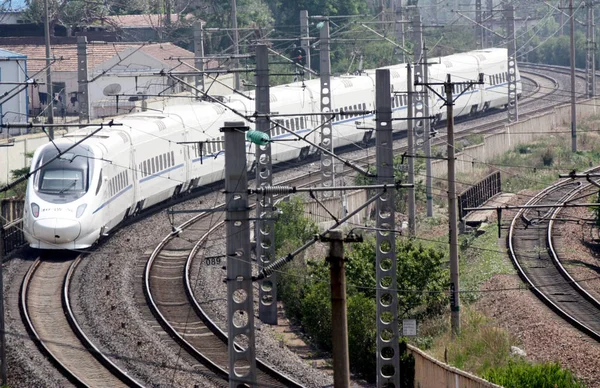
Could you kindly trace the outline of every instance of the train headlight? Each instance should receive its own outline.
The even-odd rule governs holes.
[[[35,203],[31,203],[31,208],[33,216],[36,218],[39,216],[39,206]]]
[[[82,217],[81,216],[85,210],[87,206],[87,204],[82,204],[77,208],[76,213],[76,218]]]

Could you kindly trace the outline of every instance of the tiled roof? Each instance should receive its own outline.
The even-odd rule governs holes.
[[[130,44],[112,43],[98,44],[88,44],[88,70],[91,71],[102,63],[129,48],[139,48],[148,55],[164,63],[167,70],[176,66],[179,62],[170,58],[184,57],[189,58],[193,57],[194,53],[179,47],[171,43],[139,44]],[[52,56],[57,59],[52,68],[53,71],[60,71],[73,72],[77,71],[77,44],[65,44],[61,45],[51,45]],[[45,66],[45,46],[41,45],[12,45],[7,47],[12,51],[26,55],[28,58],[27,66],[29,75],[42,70]],[[195,60],[186,58],[185,62],[193,66]]]
[[[166,23],[166,15],[162,14],[146,14],[144,15],[121,15],[107,16],[106,20],[108,23],[120,28],[148,28],[163,27]],[[188,20],[188,16],[181,16],[178,14],[171,14],[171,23],[175,24],[181,22]]]

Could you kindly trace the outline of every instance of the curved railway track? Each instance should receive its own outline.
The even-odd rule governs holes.
[[[527,205],[549,205],[538,209],[522,209],[516,214],[511,223],[508,236],[509,251],[511,258],[521,277],[538,297],[552,309],[573,325],[596,340],[600,342],[600,302],[594,298],[570,276],[561,263],[553,244],[552,231],[554,220],[561,209],[551,205],[562,205],[590,186],[583,180],[563,180],[545,189],[530,200]]]
[[[70,305],[70,286],[72,277],[82,256],[74,258],[44,259],[39,258],[32,264],[23,281],[20,296],[21,313],[28,331],[38,346],[49,358],[54,365],[76,386],[87,387],[144,387],[116,365],[92,343],[78,325]]]
[[[209,316],[195,299],[190,271],[195,260],[205,260],[197,254],[211,234],[224,224],[224,211],[200,213],[177,227],[158,244],[148,259],[144,273],[144,292],[150,308],[164,330],[173,338],[191,355],[196,358],[199,362],[225,381],[229,377],[228,364],[228,337]],[[285,387],[301,387],[302,385],[260,360],[256,359],[258,386]],[[317,183],[312,176],[308,175],[290,180],[285,184],[307,186]],[[213,209],[223,209],[221,204]],[[226,263],[216,262],[218,266]]]

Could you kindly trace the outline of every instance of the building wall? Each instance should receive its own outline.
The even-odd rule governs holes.
[[[22,85],[10,84],[2,84],[2,82],[20,83],[24,83],[26,79],[25,71],[26,67],[26,60],[10,60],[8,61],[0,61],[0,96],[4,96],[4,93],[8,93],[7,97],[23,87]],[[27,98],[28,88],[25,88],[12,97],[5,100],[5,98],[0,98],[0,101],[5,101],[0,104],[0,123],[20,123],[27,122]]]

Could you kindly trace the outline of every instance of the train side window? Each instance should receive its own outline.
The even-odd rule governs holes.
[[[96,193],[94,194],[98,195],[99,192],[102,185],[102,169],[99,174],[99,178],[97,186]]]
[[[290,127],[290,125],[289,120],[285,120],[285,127],[289,129]]]
[[[175,164],[174,155],[174,151],[171,151],[171,165],[174,166]]]
[[[152,158],[151,161],[151,174],[154,174],[156,171],[155,162],[155,158]]]
[[[300,120],[297,116],[295,119],[295,122],[296,130],[299,130],[300,128]]]
[[[303,129],[305,128],[305,124],[304,117],[301,117],[300,120],[300,128]]]
[[[365,112],[367,110],[366,105],[366,103],[362,103],[362,108]]]

